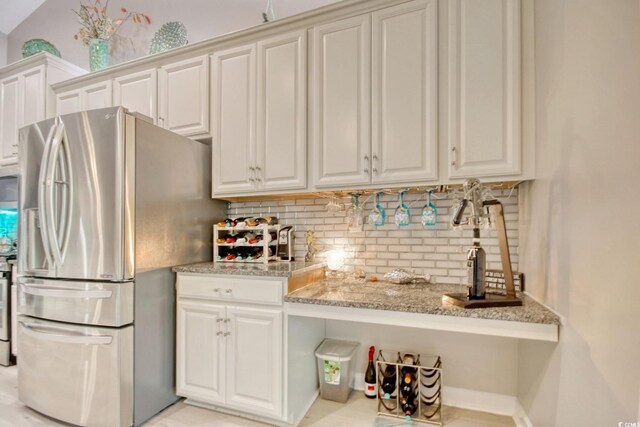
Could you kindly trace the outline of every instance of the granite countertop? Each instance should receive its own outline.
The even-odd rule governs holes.
[[[296,261],[292,262],[270,262],[266,264],[260,263],[242,263],[206,262],[173,267],[173,272],[182,273],[214,274],[231,275],[254,276],[289,277],[324,267],[324,263],[312,263],[301,261]]]
[[[466,286],[437,284],[412,284],[398,285],[383,281],[369,282],[348,281],[340,284],[331,280],[321,280],[285,295],[284,302],[393,311],[496,320],[510,321],[541,324],[560,325],[560,320],[558,316],[525,294],[519,293],[518,297],[523,298],[523,306],[517,307],[485,308],[466,309],[455,307],[444,307],[442,303],[442,294],[448,292],[466,293]]]

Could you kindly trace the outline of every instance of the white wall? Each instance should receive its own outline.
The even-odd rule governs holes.
[[[7,50],[8,36],[5,34],[0,32],[0,67],[6,65],[7,61]]]
[[[111,0],[109,7],[110,15],[119,16],[120,6],[150,15],[152,21],[152,25],[140,25],[128,22],[123,25],[121,35],[126,38],[119,44],[121,51],[112,51],[111,64],[146,55],[152,37],[161,24],[170,21],[181,21],[187,27],[189,43],[197,42],[218,35],[258,25],[262,22],[261,14],[266,7],[266,0],[189,0],[185,1],[167,0]],[[73,36],[79,28],[76,17],[72,10],[78,8],[79,0],[48,0],[13,31],[9,35],[8,61],[13,62],[21,58],[21,47],[24,42],[33,38],[43,38],[53,43],[60,51],[63,58],[88,70],[88,55],[87,50],[80,41],[74,40]],[[276,17],[281,18],[333,3],[338,0],[273,0]]]
[[[444,386],[464,389],[477,392],[490,393],[506,396],[517,396],[517,386],[518,340],[509,338],[408,328],[400,328],[393,326],[376,325],[354,322],[326,320],[326,337],[361,342],[353,361],[358,381],[362,381],[367,362],[368,348],[372,345],[379,349],[421,353],[427,355],[438,355],[442,357]],[[472,405],[471,401],[462,401],[462,406]]]
[[[563,315],[560,343],[556,345],[522,342],[519,348],[519,398],[535,426],[617,426],[619,422],[640,422],[639,404],[640,378],[640,255],[638,251],[640,198],[640,4],[637,0],[536,0],[536,137],[537,163],[536,181],[521,188],[520,264],[526,273],[528,291]]]

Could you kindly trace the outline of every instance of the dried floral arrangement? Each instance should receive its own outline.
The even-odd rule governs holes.
[[[104,5],[102,0],[90,0],[87,5],[81,2],[79,10],[72,10],[79,18],[79,22],[81,27],[78,33],[74,35],[74,39],[82,41],[83,45],[88,46],[91,39],[102,39],[107,40],[117,32],[123,23],[131,19],[134,23],[143,24],[151,24],[151,18],[143,13],[130,11],[124,7],[120,9],[122,16],[114,19],[107,16],[107,11],[109,4],[109,0],[105,0]]]

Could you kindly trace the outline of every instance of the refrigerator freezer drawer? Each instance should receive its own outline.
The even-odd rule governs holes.
[[[18,321],[20,363],[18,367],[18,381],[19,399],[28,406],[46,415],[75,425],[100,427],[129,426],[133,424],[133,326],[116,329],[67,325],[28,317],[20,315]]]
[[[133,308],[134,282],[117,283],[101,282],[69,281],[28,278],[19,278],[18,283],[18,311],[22,314],[51,320],[89,325],[117,327],[133,323]]]

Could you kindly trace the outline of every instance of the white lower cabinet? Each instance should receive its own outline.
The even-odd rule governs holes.
[[[216,277],[178,275],[177,330],[177,394],[199,403],[277,419],[283,419],[283,356],[283,318],[282,299],[275,307],[255,306],[266,303],[264,299],[258,300],[261,287],[284,287],[282,280],[227,279]],[[237,300],[246,301],[245,293],[255,286],[255,304],[238,304]],[[265,304],[275,304],[271,300]]]
[[[217,403],[224,403],[224,375],[222,369],[225,363],[224,341],[220,335],[222,334],[220,324],[225,318],[225,306],[213,303],[197,301],[192,302],[180,301],[177,308],[177,394],[204,402]]]

